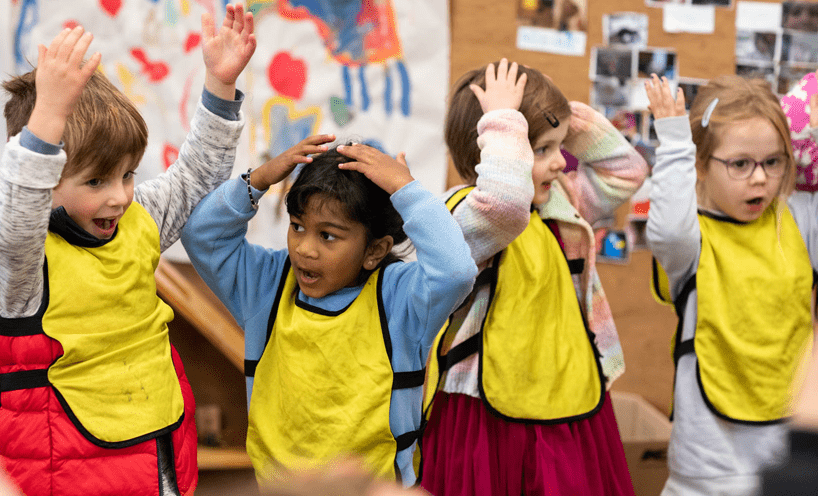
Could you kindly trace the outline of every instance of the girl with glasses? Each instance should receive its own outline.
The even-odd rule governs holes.
[[[815,195],[794,191],[796,171],[788,123],[779,102],[765,81],[722,76],[701,87],[686,117],[683,92],[678,89],[675,98],[666,79],[653,76],[645,85],[660,142],[654,167],[647,235],[655,258],[654,289],[661,300],[674,303],[679,320],[673,347],[675,366],[673,428],[668,455],[670,474],[662,495],[748,495],[756,492],[760,470],[782,460],[786,447],[787,418],[790,413],[792,382],[812,330],[810,304],[814,273],[818,260],[818,227]]]

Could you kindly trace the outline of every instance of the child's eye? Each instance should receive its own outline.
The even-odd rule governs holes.
[[[128,180],[133,179],[136,174],[136,172],[134,171],[129,171],[124,174],[123,179]]]
[[[773,156],[765,159],[764,164],[764,168],[768,169],[772,168],[773,169],[777,168],[783,165],[785,160],[780,156]]]
[[[332,234],[325,232],[321,232],[321,234],[320,234],[323,239],[327,241],[332,241],[336,239],[336,238],[337,237]]]
[[[292,222],[290,223],[291,229],[295,232],[302,232],[304,228],[300,225],[294,222]]]
[[[753,162],[748,159],[737,159],[730,162],[730,165],[734,168],[741,171],[747,169],[751,164],[754,165],[754,162]]]
[[[549,148],[548,146],[544,146],[544,147],[537,148],[533,150],[535,155],[542,155],[546,154]]]
[[[93,178],[89,180],[85,183],[92,187],[96,187],[101,185],[102,184],[102,180],[98,178]]]

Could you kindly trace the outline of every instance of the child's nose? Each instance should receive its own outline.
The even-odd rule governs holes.
[[[120,206],[124,205],[128,203],[129,199],[127,188],[125,185],[117,184],[112,184],[109,190],[108,204],[112,206]]]
[[[752,183],[762,183],[767,181],[768,177],[765,169],[759,164],[755,166],[755,168],[751,174],[750,179]]]
[[[315,244],[309,239],[304,238],[298,243],[296,247],[296,253],[300,256],[306,258],[317,258],[317,251],[315,248]]]

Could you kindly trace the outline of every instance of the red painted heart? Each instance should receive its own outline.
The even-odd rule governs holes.
[[[100,4],[103,10],[111,17],[115,17],[119,11],[122,5],[122,0],[100,0]]]
[[[148,60],[146,53],[140,48],[133,48],[130,54],[142,64],[142,73],[146,75],[151,82],[159,82],[165,78],[169,74],[170,70],[167,64],[161,61],[156,62]]]
[[[163,158],[164,168],[167,169],[177,160],[179,153],[179,149],[169,143],[165,143],[163,150]]]
[[[201,34],[193,32],[188,35],[184,44],[184,49],[185,53],[189,53],[191,51],[199,45],[201,41]]]
[[[292,58],[288,52],[279,52],[273,58],[268,68],[268,78],[271,85],[276,91],[282,95],[296,100],[300,99],[303,93],[307,77],[307,68],[306,64],[303,60]]]

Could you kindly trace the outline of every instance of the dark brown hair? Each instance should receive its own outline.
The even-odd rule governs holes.
[[[476,179],[475,166],[480,163],[480,151],[477,141],[477,124],[483,113],[480,103],[469,86],[473,83],[485,89],[486,66],[466,72],[453,86],[450,94],[445,125],[445,138],[452,160],[457,171],[466,182],[473,183]],[[525,117],[529,124],[528,138],[531,145],[546,132],[552,129],[553,116],[564,123],[571,117],[571,110],[566,98],[553,82],[539,71],[529,67],[519,66],[518,75],[527,74],[527,81],[519,110]],[[500,62],[494,62],[494,68],[498,66]]]
[[[123,94],[103,75],[97,71],[91,77],[67,121],[62,139],[67,157],[67,162],[63,171],[63,177],[69,177],[81,172],[90,171],[94,176],[105,177],[115,170],[125,157],[130,157],[135,165],[139,163],[147,145],[148,131],[145,121],[131,101]],[[11,95],[4,110],[9,137],[17,135],[28,122],[36,100],[36,69],[6,81],[2,87]]]

